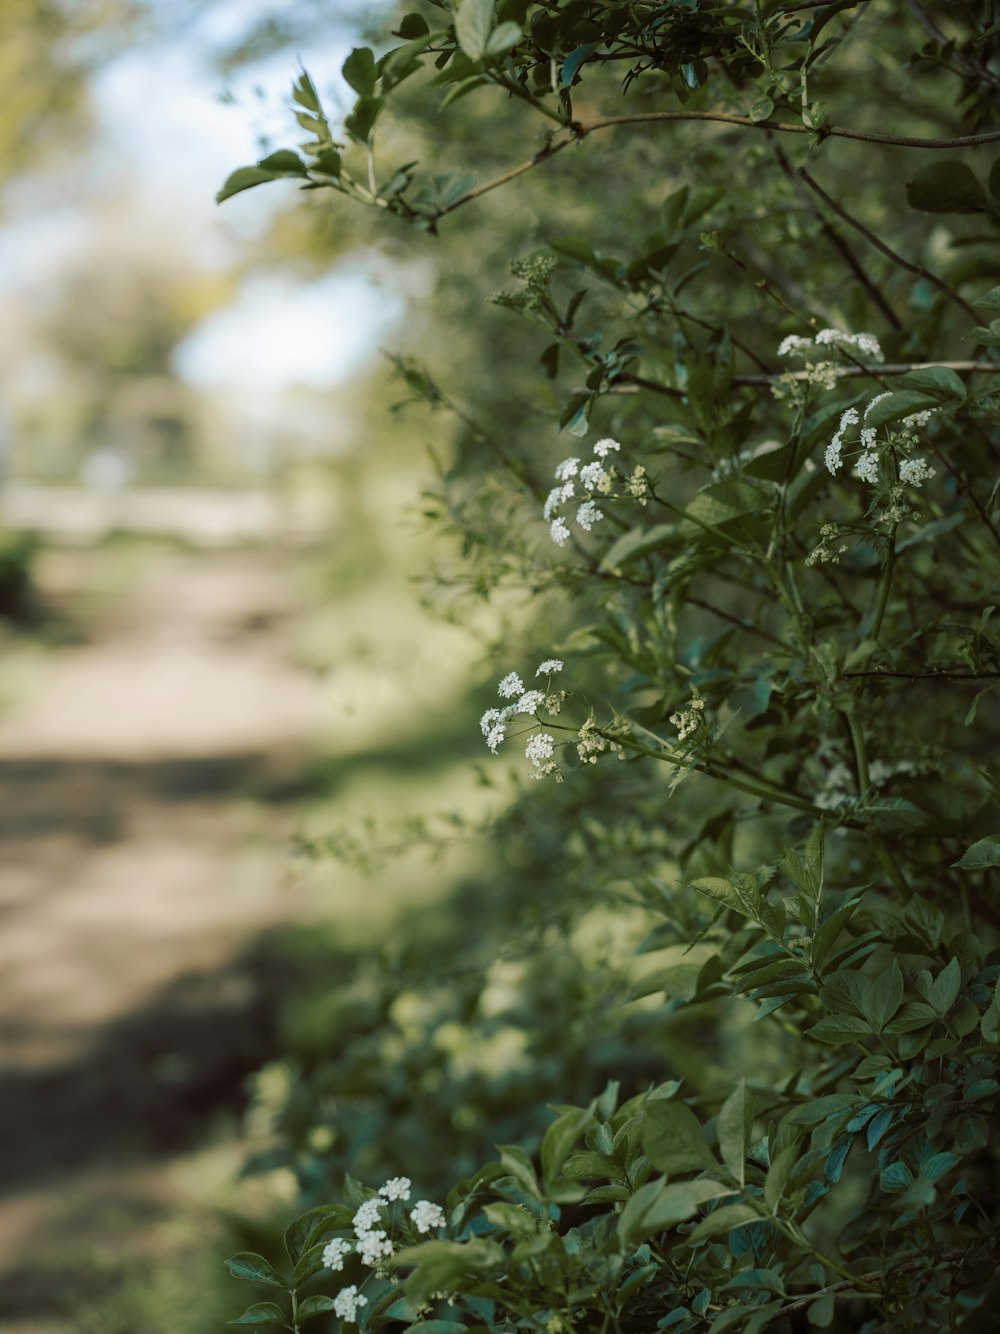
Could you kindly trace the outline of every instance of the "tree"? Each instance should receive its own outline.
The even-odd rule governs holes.
[[[707,1068],[630,1091],[613,1081],[577,1106],[562,1101],[540,1144],[509,1146],[434,1204],[407,1205],[411,1183],[394,1177],[378,1191],[347,1177],[342,1204],[316,1206],[289,1227],[287,1271],[246,1253],[229,1262],[234,1273],[285,1289],[290,1308],[259,1302],[241,1322],[299,1325],[323,1311],[367,1329],[402,1323],[424,1330],[710,1330],[989,1328],[996,1294],[999,916],[987,883],[1000,861],[991,750],[996,741],[997,406],[1000,291],[991,252],[1000,205],[995,122],[998,24],[991,6],[757,3],[467,0],[403,15],[388,49],[356,48],[343,71],[359,98],[336,135],[308,73],[295,82],[296,117],[310,140],[232,173],[219,198],[280,178],[368,205],[447,253],[452,219],[504,198],[505,228],[518,229],[518,190],[544,179],[552,207],[511,262],[517,285],[494,302],[535,326],[551,419],[574,442],[548,454],[536,433],[513,442],[412,359],[398,366],[412,395],[457,417],[458,461],[444,470],[438,512],[461,534],[472,586],[512,583],[563,603],[542,661],[509,662],[480,724],[490,752],[522,739],[529,784],[510,821],[537,803],[561,831],[552,896],[568,912],[641,913],[658,967],[633,966],[633,1000],[661,996],[667,1022],[701,1021]],[[425,172],[409,155],[438,134],[432,98],[505,161],[485,179],[468,173],[458,137],[443,171]],[[567,236],[546,223],[569,215],[581,228]]]

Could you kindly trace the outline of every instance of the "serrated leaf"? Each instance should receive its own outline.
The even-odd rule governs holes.
[[[725,1102],[717,1115],[716,1128],[722,1160],[743,1187],[745,1183],[746,1157],[750,1142],[753,1113],[752,1102],[744,1078]]]
[[[1000,311],[1000,286],[997,286],[973,301],[974,305],[981,306],[988,309]]]
[[[275,173],[257,166],[239,168],[231,173],[215,197],[216,203],[220,204],[226,200],[241,192],[276,179]]]
[[[230,1325],[258,1326],[263,1325],[277,1325],[287,1328],[291,1328],[287,1321],[286,1314],[277,1304],[269,1302],[255,1303],[247,1308],[241,1316],[226,1323]]]
[[[297,1308],[296,1315],[297,1322],[302,1322],[311,1317],[319,1314],[335,1310],[335,1300],[325,1295],[318,1294],[307,1297],[300,1302]]]
[[[979,840],[969,847],[958,861],[952,864],[954,868],[972,871],[987,869],[1000,866],[1000,837],[994,836],[988,836]]]
[[[227,1259],[225,1263],[234,1276],[252,1281],[267,1283],[287,1290],[286,1282],[270,1263],[261,1255],[251,1252],[242,1252]]]
[[[699,1223],[687,1238],[688,1244],[694,1245],[701,1241],[730,1232],[742,1225],[759,1222],[761,1216],[750,1204],[738,1202],[715,1209]]]

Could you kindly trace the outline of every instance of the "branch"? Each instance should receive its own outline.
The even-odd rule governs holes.
[[[889,135],[837,126],[826,125],[815,130],[799,124],[768,120],[756,121],[744,116],[721,112],[663,111],[600,119],[589,122],[574,122],[566,128],[566,137],[553,139],[530,159],[497,177],[474,188],[429,216],[437,220],[541,164],[572,144],[578,143],[590,134],[601,130],[626,125],[697,121],[729,124],[761,131],[813,135],[820,139],[836,137],[908,148],[949,149],[975,146],[1000,140],[1000,130],[974,135],[938,139]]]
[[[871,670],[846,672],[842,674],[843,679],[864,678],[877,678],[882,677],[915,680],[921,679],[956,680],[1000,679],[1000,671],[968,672],[952,672],[944,670],[916,671],[895,671],[883,668],[878,668]]]
[[[815,181],[804,168],[799,168],[797,174],[805,183],[834,213],[855,230],[884,255],[907,271],[922,277],[940,291],[947,299],[960,308],[971,321],[978,322],[979,316],[972,306],[939,277],[921,265],[907,260],[883,241],[873,232],[846,210]]]
[[[1000,373],[1000,362],[988,362],[968,360],[952,360],[935,362],[885,363],[866,366],[858,364],[834,368],[832,373],[838,379],[866,376],[897,376],[916,370],[944,368],[960,372],[989,372]],[[607,392],[621,394],[633,394],[644,388],[675,397],[684,397],[686,392],[623,373],[618,381],[628,380],[628,384],[615,383]],[[766,386],[783,380],[807,381],[812,371],[799,371],[737,376],[732,377],[731,384],[738,386]]]

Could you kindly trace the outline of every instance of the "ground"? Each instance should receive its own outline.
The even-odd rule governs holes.
[[[260,1059],[268,1017],[259,974],[260,935],[308,910],[310,888],[288,853],[297,811],[279,797],[321,738],[323,706],[322,676],[297,663],[291,652],[296,603],[287,560],[278,548],[200,554],[156,546],[118,554],[67,550],[48,552],[41,563],[44,613],[71,643],[32,652],[16,648],[0,721],[0,1025],[4,1095],[0,1113],[0,1330],[11,1333],[161,1328],[132,1296],[135,1264],[146,1274],[185,1247],[228,1188],[239,1160],[233,1139],[246,1072]],[[163,1328],[180,1326],[165,1312]]]

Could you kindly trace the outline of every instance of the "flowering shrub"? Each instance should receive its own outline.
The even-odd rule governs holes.
[[[343,1203],[314,1207],[289,1226],[284,1267],[250,1254],[230,1261],[234,1273],[284,1290],[284,1303],[255,1303],[236,1323],[292,1327],[324,1312],[363,1330],[403,1326],[419,1331],[774,1331],[813,1327],[863,1331],[992,1330],[997,1299],[1000,916],[988,880],[1000,863],[995,751],[1000,651],[994,621],[1000,539],[997,500],[1000,320],[976,323],[1000,304],[988,249],[1000,211],[998,167],[980,162],[997,96],[997,24],[985,3],[938,15],[922,5],[652,3],[467,0],[402,16],[385,51],[355,49],[343,70],[358,99],[337,140],[308,74],[294,85],[305,156],[285,149],[233,174],[221,196],[283,176],[373,206],[427,234],[548,172],[555,214],[566,190],[589,235],[526,234],[539,252],[511,263],[520,287],[493,304],[545,336],[540,357],[553,424],[581,444],[502,448],[415,362],[399,362],[408,389],[437,412],[452,412],[466,453],[442,478],[440,511],[461,537],[480,592],[505,581],[533,591],[542,605],[529,636],[553,653],[530,675],[509,669],[480,717],[490,764],[516,736],[528,778],[565,780],[525,789],[546,813],[554,909],[642,919],[643,935],[624,949],[629,1004],[673,1026],[701,1024],[700,1059],[640,1085],[596,1084],[576,1104],[558,1098],[541,1142],[510,1144],[432,1203],[406,1208],[408,1179],[372,1191],[347,1178]],[[490,157],[530,131],[534,153],[486,178],[381,165],[396,149],[392,118],[432,91],[475,132],[464,95],[493,93]],[[585,208],[581,161],[593,161],[617,208]],[[492,504],[502,485],[511,498],[499,524]],[[867,176],[885,187],[877,199],[856,189]],[[622,135],[613,159],[598,144]]]

